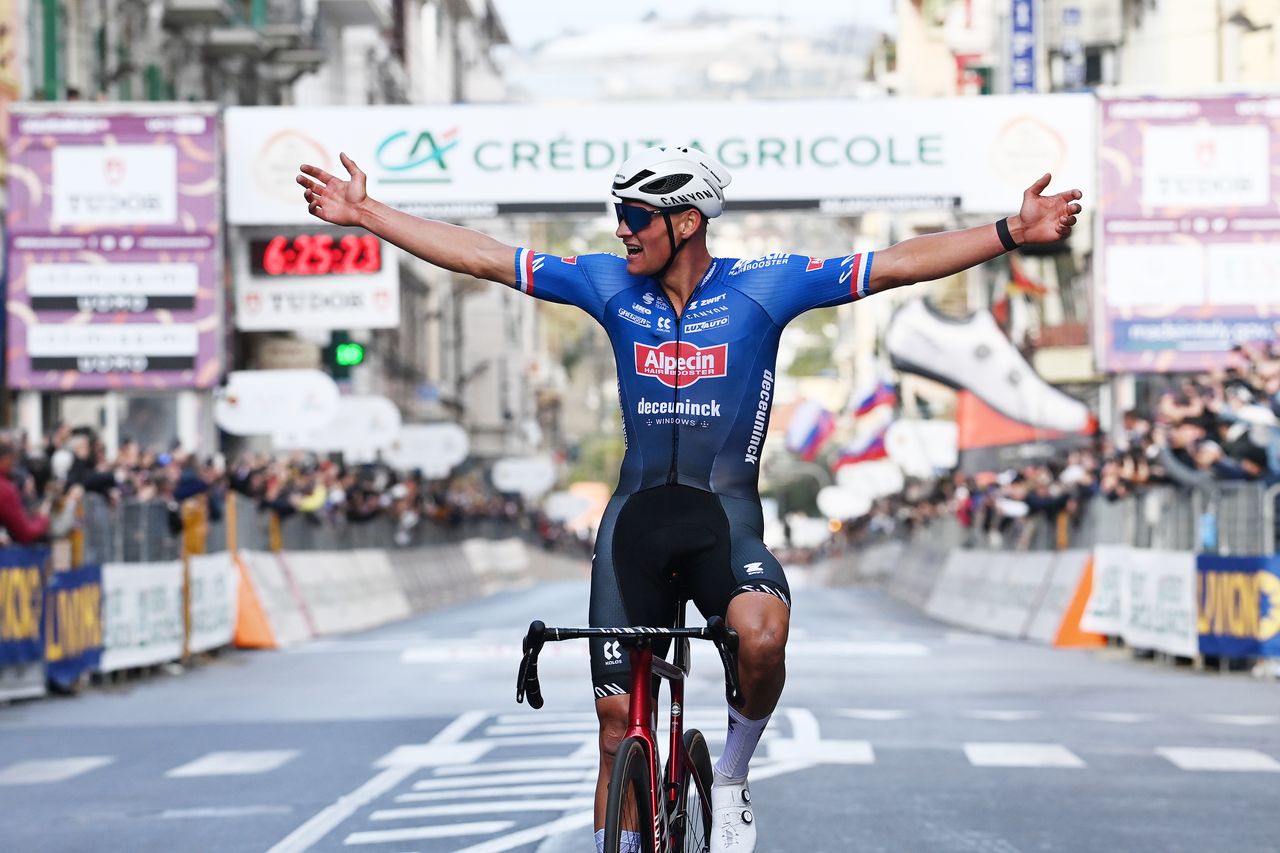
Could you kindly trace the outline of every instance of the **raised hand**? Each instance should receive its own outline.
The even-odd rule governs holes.
[[[305,164],[300,167],[301,174],[295,179],[304,189],[303,195],[311,214],[327,222],[342,226],[359,225],[361,207],[368,199],[366,188],[366,175],[346,153],[340,153],[340,161],[349,174],[349,180],[343,180],[318,167]]]
[[[1022,205],[1018,215],[1021,233],[1013,233],[1019,243],[1046,243],[1055,242],[1068,236],[1083,206],[1076,201],[1082,197],[1081,190],[1075,189],[1051,195],[1041,195],[1051,181],[1051,175],[1046,173],[1024,192]],[[1009,226],[1014,229],[1012,221]]]

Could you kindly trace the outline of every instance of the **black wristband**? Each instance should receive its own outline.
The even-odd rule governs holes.
[[[1003,247],[1008,252],[1016,249],[1020,246],[1013,238],[1008,227],[1007,218],[1002,218],[995,223],[998,236]]]

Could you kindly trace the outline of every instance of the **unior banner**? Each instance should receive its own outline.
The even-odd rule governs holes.
[[[7,236],[8,273],[6,354],[9,385],[15,388],[64,391],[130,388],[165,389],[213,386],[222,372],[220,307],[221,279],[220,203],[221,189],[217,112],[206,106],[171,104],[134,107],[60,104],[55,108],[24,104],[10,112]]]
[[[692,144],[719,159],[733,173],[726,209],[809,208],[838,213],[925,207],[955,207],[972,212],[1007,213],[1018,206],[1022,191],[1047,170],[1055,175],[1054,189],[1094,186],[1095,102],[1090,94],[913,100],[909,99],[597,104],[587,111],[572,105],[485,105],[337,107],[231,107],[226,114],[228,170],[244,177],[228,184],[228,221],[238,225],[314,224],[295,180],[299,163],[310,163],[345,177],[337,154],[347,152],[368,175],[371,195],[398,208],[434,217],[556,210],[604,211],[613,175],[628,156],[648,146]]]
[[[102,573],[100,566],[93,565],[53,573],[48,582],[45,603],[45,656],[47,677],[52,682],[64,687],[74,685],[84,673],[99,669],[103,643],[102,606],[103,602]]]
[[[0,666],[38,662],[44,657],[43,637],[44,570],[49,558],[48,548],[11,547],[0,549]]]
[[[1280,337],[1280,295],[1275,273],[1280,267],[1280,244],[1274,238],[1280,224],[1280,134],[1274,129],[1280,98],[1262,95],[1203,98],[1114,98],[1101,101],[1100,166],[1101,249],[1095,275],[1095,341],[1101,366],[1111,372],[1169,372],[1202,371],[1225,366],[1234,345]]]
[[[1201,555],[1197,557],[1200,649],[1203,654],[1237,658],[1280,657],[1280,556],[1228,557]]]
[[[102,566],[103,610],[103,650],[100,669],[104,672],[163,663],[181,658],[183,649],[183,567],[180,561],[159,563],[109,563]]]
[[[189,558],[190,574],[190,634],[188,644],[190,652],[200,652],[231,645],[238,615],[239,575],[232,563],[229,551],[206,555],[194,555]]]

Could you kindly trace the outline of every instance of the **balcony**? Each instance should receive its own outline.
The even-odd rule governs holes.
[[[223,26],[232,21],[232,11],[226,0],[165,0],[163,8],[162,25],[168,29],[203,28]]]
[[[262,26],[259,30],[263,37],[266,50],[272,52],[289,51],[301,47],[307,35],[307,30],[301,24],[291,23],[272,23]]]
[[[324,19],[341,27],[356,27],[361,26],[383,28],[391,26],[391,17],[390,0],[318,0],[318,13]]]
[[[217,59],[223,59],[235,57],[258,58],[265,52],[266,40],[260,32],[251,27],[243,26],[222,27],[210,30],[203,45],[203,51],[206,57]]]
[[[264,67],[263,72],[279,83],[291,83],[303,74],[317,72],[327,59],[327,55],[324,51],[316,49],[292,49],[277,51],[271,56],[270,63]]]

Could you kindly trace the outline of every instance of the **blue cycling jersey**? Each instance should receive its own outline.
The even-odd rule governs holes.
[[[575,305],[590,313],[607,331],[616,361],[626,449],[617,493],[628,494],[661,485],[685,485],[728,496],[758,500],[758,472],[773,396],[778,345],[783,327],[803,311],[848,303],[867,295],[874,253],[824,259],[781,253],[754,259],[715,259],[678,317],[655,279],[628,274],[624,257],[604,254],[562,258],[521,248],[516,253],[516,287],[538,298]]]

